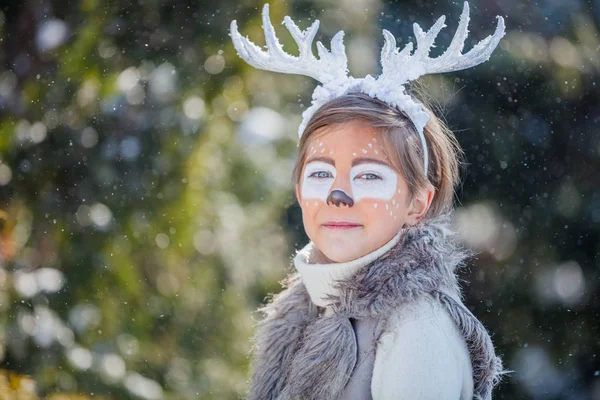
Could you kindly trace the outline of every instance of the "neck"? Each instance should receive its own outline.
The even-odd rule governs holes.
[[[335,285],[336,281],[341,280],[348,279],[362,268],[366,266],[390,250],[399,240],[403,232],[407,229],[401,229],[394,237],[381,247],[369,253],[351,261],[338,263],[331,260],[322,253],[315,245],[312,241],[299,251],[294,258],[294,265],[302,277],[304,283],[313,303],[319,306],[325,307],[329,306],[328,295],[337,295],[339,291]]]

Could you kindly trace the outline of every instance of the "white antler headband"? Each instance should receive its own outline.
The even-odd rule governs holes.
[[[321,42],[317,41],[318,59],[313,55],[311,46],[319,26],[318,19],[305,31],[301,31],[289,16],[285,16],[283,23],[290,32],[299,47],[299,56],[290,55],[284,51],[276,36],[274,28],[270,21],[268,4],[264,5],[262,15],[263,27],[268,50],[266,52],[238,32],[236,20],[231,21],[230,33],[234,46],[240,57],[255,68],[276,72],[309,76],[322,83],[313,92],[311,106],[304,111],[298,133],[300,138],[308,122],[317,109],[330,100],[353,91],[365,93],[405,112],[412,121],[420,136],[424,157],[424,172],[427,177],[428,163],[428,151],[423,131],[429,117],[418,102],[405,92],[404,84],[427,74],[456,71],[472,67],[487,61],[504,34],[504,19],[497,15],[498,22],[495,32],[478,43],[467,54],[461,54],[468,33],[469,5],[465,0],[458,28],[447,50],[441,55],[433,59],[429,57],[429,53],[438,34],[445,25],[445,16],[441,16],[428,32],[424,32],[418,24],[414,22],[413,31],[418,45],[413,54],[413,43],[408,43],[401,51],[397,48],[394,36],[387,30],[383,30],[385,42],[381,52],[382,73],[377,79],[368,74],[363,78],[348,77],[347,58],[343,41],[344,31],[339,31],[331,41],[331,51],[327,50]]]

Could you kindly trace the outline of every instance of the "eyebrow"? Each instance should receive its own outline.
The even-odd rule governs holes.
[[[377,159],[365,157],[355,158],[352,162],[352,167],[357,165],[369,163],[373,163],[383,165],[388,167],[393,168],[391,165],[384,161]],[[316,161],[320,161],[331,165],[335,167],[335,162],[332,158],[321,156],[313,157],[306,161],[306,164]]]

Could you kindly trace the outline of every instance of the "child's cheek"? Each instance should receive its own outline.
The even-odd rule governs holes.
[[[389,206],[389,210],[391,211],[391,215],[396,221],[400,214],[403,210],[400,208],[403,197],[401,193],[402,193],[400,189],[397,189],[395,194],[388,206]]]
[[[319,182],[308,180],[304,180],[301,191],[302,198],[305,199],[305,205],[307,206],[312,203],[317,207],[319,202],[323,203],[326,202],[333,180],[329,180],[329,182]]]
[[[312,200],[305,200],[304,203],[304,208],[308,210],[316,208],[317,208],[324,203],[323,202],[318,200],[310,199]]]
[[[313,231],[320,211],[323,209],[324,203],[318,200],[311,199],[309,200],[304,200],[302,204],[302,214],[303,222],[304,226],[307,231]]]
[[[375,218],[381,218],[385,220],[397,220],[400,215],[400,206],[402,198],[400,189],[396,189],[395,193],[390,199],[366,198],[361,201],[365,203],[367,212]]]
[[[364,199],[361,201],[363,208],[364,212],[367,216],[367,219],[373,221],[384,221],[388,222],[390,221],[397,220],[398,214],[397,209],[392,205],[392,201],[381,200],[373,199]]]

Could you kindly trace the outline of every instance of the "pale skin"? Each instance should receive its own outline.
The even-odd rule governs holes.
[[[325,257],[325,262],[347,262],[361,257],[381,247],[394,237],[404,225],[414,225],[425,215],[431,204],[434,194],[434,189],[418,191],[409,202],[407,183],[401,173],[397,171],[384,152],[383,143],[378,132],[356,120],[341,124],[331,125],[321,128],[312,135],[307,145],[308,150],[299,181],[296,185],[296,196],[302,210],[303,222],[307,235]],[[332,222],[347,222],[355,225],[346,229],[332,226]],[[344,201],[327,202],[334,190]]]

